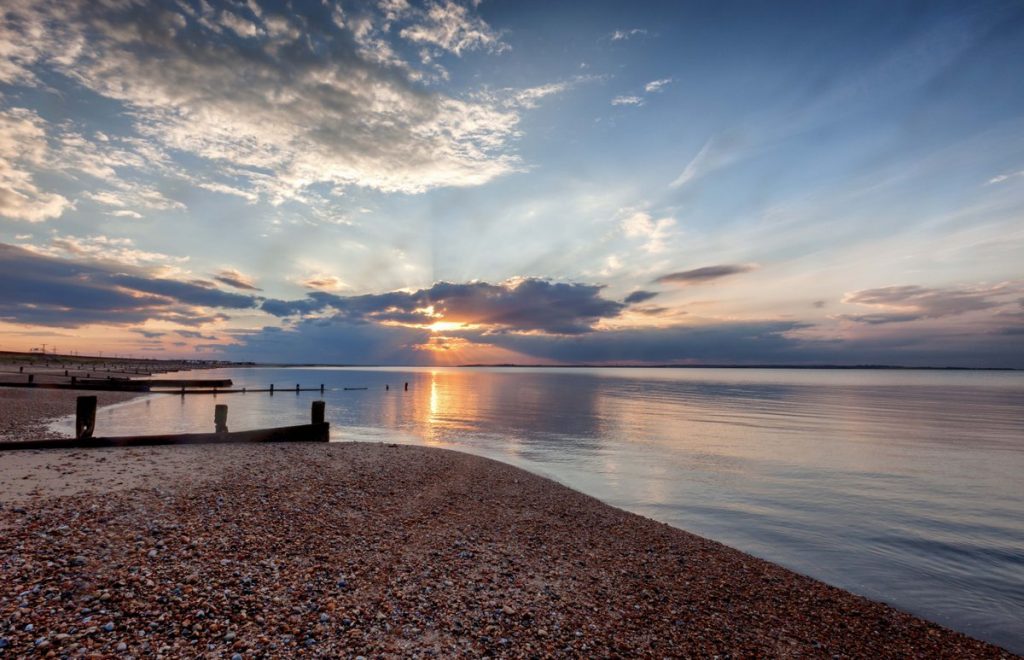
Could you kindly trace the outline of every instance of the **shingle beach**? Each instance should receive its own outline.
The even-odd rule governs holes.
[[[0,653],[7,656],[320,657],[641,657],[1013,657],[1007,652],[669,526],[618,510],[553,482],[499,462],[447,450],[378,444],[204,446],[14,452],[0,457]]]

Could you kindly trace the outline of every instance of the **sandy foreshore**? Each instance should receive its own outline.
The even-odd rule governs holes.
[[[0,643],[8,656],[262,657],[301,656],[526,657],[1013,657],[1004,651],[669,526],[618,510],[560,485],[499,462],[450,451],[407,446],[340,444],[170,447],[12,452],[0,457]]]

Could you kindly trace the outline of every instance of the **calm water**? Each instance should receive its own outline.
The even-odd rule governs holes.
[[[614,505],[693,531],[823,580],[1024,653],[1024,374],[984,372],[608,369],[259,369],[204,372],[204,377],[226,376],[247,387],[325,385],[333,440],[397,441],[455,448],[503,460],[553,478]],[[100,411],[98,434],[213,431],[213,404],[228,403],[231,430],[306,423],[314,393],[279,392],[274,396],[259,394],[184,397],[161,395]],[[342,391],[355,386],[370,387],[368,391]]]

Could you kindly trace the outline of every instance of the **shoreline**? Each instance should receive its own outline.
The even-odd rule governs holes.
[[[168,654],[237,653],[245,657],[290,653],[476,656],[740,655],[745,656],[1016,657],[1010,652],[665,524],[617,509],[548,479],[501,462],[446,449],[367,443],[332,443],[328,445],[245,445],[37,451],[5,456],[0,478],[0,557],[0,627],[11,652]]]

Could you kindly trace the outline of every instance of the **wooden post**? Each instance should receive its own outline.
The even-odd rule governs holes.
[[[385,387],[386,391],[389,391],[389,386],[387,383]]]
[[[311,411],[312,415],[312,424],[323,424],[325,421],[325,402],[322,400],[312,401],[312,407]]]
[[[65,369],[65,374],[64,374],[66,378],[69,374],[69,373],[67,369]]]
[[[19,373],[23,373],[24,366],[19,366]]]
[[[225,404],[217,404],[215,407],[215,433],[228,433],[227,421],[228,406]]]
[[[71,384],[72,386],[76,386],[77,384],[77,378],[76,376],[72,376],[71,379]]]
[[[408,382],[405,382],[404,386],[404,390],[407,391],[408,391],[409,386]]]
[[[275,385],[271,384],[269,390],[271,396],[273,396],[274,392],[274,386]]]
[[[30,383],[30,384],[34,382],[34,376],[33,374],[29,374],[28,377],[28,383]]]
[[[247,393],[246,392],[246,387],[243,386],[242,391],[243,394]]]
[[[300,386],[297,382],[295,389],[296,394],[298,395],[300,391]]]
[[[81,396],[77,397],[76,408],[76,439],[91,438],[95,428],[95,421],[97,405],[97,397],[93,395],[91,396]]]
[[[324,384],[321,384],[320,387],[320,391],[321,395],[323,395],[325,387]]]

